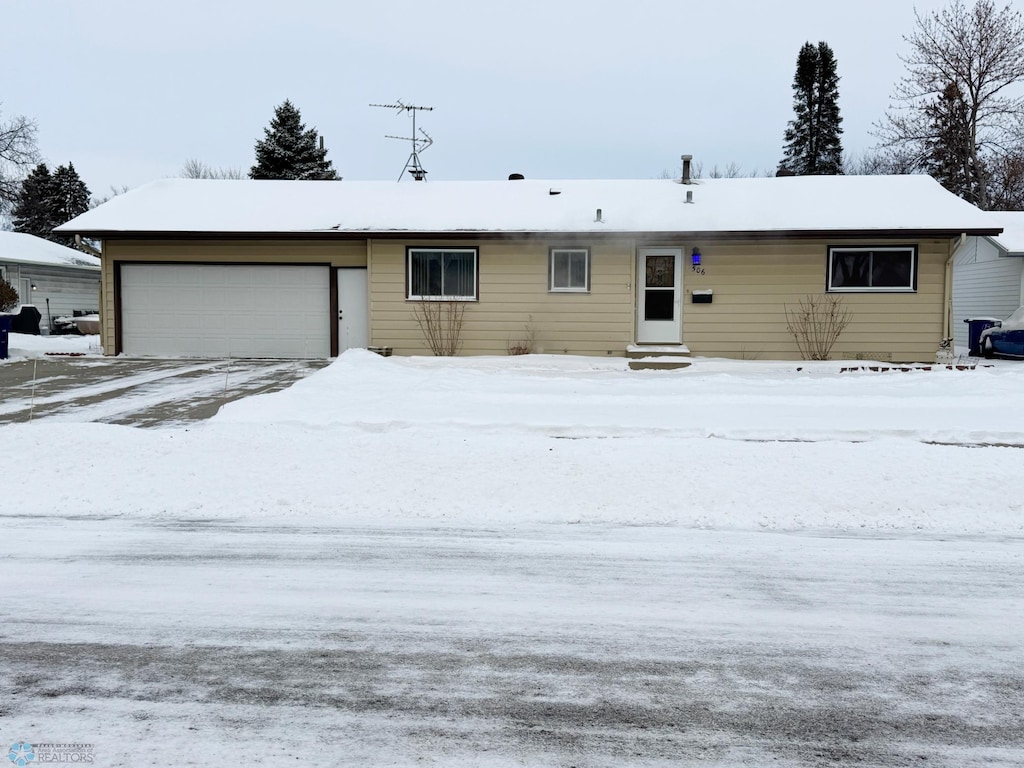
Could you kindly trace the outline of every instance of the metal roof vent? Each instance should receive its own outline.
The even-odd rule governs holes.
[[[516,180],[524,180],[525,176],[520,173],[510,173],[507,179],[511,181]]]

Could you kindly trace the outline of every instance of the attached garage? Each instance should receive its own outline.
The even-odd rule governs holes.
[[[306,358],[327,357],[331,354],[330,266],[322,265],[132,263],[119,264],[119,277],[121,350],[127,355],[259,358]]]

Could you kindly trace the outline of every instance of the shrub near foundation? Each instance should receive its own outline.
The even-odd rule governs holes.
[[[0,278],[0,312],[8,312],[18,305],[19,301],[19,297],[16,290],[6,279]]]
[[[841,334],[852,320],[852,314],[843,307],[842,297],[831,295],[806,295],[794,309],[786,305],[787,328],[794,337],[802,357],[808,360],[828,360],[831,350]]]

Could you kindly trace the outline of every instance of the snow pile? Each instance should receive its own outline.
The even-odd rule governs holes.
[[[23,480],[10,484],[5,506],[24,514],[110,516],[310,525],[449,526],[469,527],[538,524],[662,525],[727,529],[823,529],[860,532],[919,531],[934,534],[1021,534],[1024,530],[1024,473],[1020,472],[1024,439],[1024,367],[1008,365],[966,371],[842,372],[843,364],[757,363],[701,360],[681,371],[628,371],[624,360],[552,356],[461,358],[383,358],[354,350],[285,391],[238,400],[198,427],[146,430],[97,424],[13,424],[0,429],[9,445],[18,445],[5,470]],[[83,446],[59,472],[42,471],[58,446]]]
[[[0,360],[0,365],[28,358],[36,358],[48,355],[78,355],[101,356],[102,352],[98,335],[54,335],[48,336],[10,333],[8,339],[8,360]]]

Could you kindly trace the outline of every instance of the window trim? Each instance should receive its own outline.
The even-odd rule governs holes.
[[[828,246],[826,264],[826,292],[833,293],[916,293],[918,289],[918,245],[891,245],[879,246],[863,245],[851,246],[843,245],[841,246]],[[910,284],[906,286],[832,286],[833,264],[833,256],[837,253],[851,253],[858,253],[871,252],[909,252],[911,259]]]
[[[591,289],[592,259],[590,247],[573,247],[559,246],[549,248],[548,271],[548,292],[553,293],[590,293]],[[555,252],[566,253],[583,253],[585,257],[585,287],[576,287],[569,285],[565,287],[555,287]]]
[[[479,300],[479,282],[480,278],[479,259],[479,248],[464,246],[406,246],[406,256],[405,260],[406,272],[406,301],[460,301],[467,302]],[[413,294],[413,276],[412,259],[414,254],[423,252],[438,253],[471,253],[473,257],[473,296],[449,295],[419,295]]]

